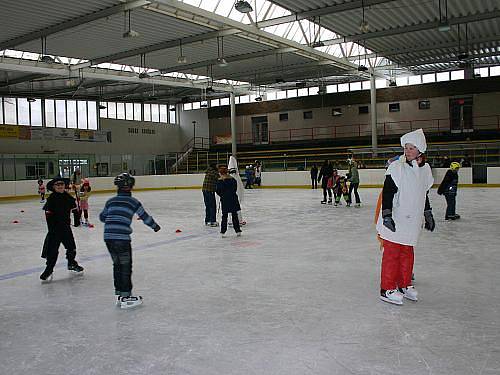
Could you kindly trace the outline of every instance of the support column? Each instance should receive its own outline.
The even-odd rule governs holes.
[[[374,150],[374,155],[376,155],[376,149],[378,148],[377,135],[377,107],[376,92],[376,88],[375,75],[371,73],[370,78],[370,88],[371,104],[370,108],[371,118],[371,129],[372,147]]]
[[[234,92],[230,92],[230,110],[231,132],[231,140],[232,146],[231,150],[232,156],[236,157],[237,149],[236,128],[236,124],[235,103],[235,97]]]

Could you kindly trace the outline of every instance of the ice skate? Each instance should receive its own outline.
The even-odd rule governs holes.
[[[356,203],[355,206],[356,208],[360,208],[361,207],[361,203]]]
[[[455,213],[454,218],[453,220],[457,220],[460,219],[460,215],[456,214]]]
[[[84,270],[84,268],[80,266],[77,262],[73,262],[73,263],[68,264],[68,271],[78,274],[82,274]]]
[[[226,238],[227,237],[226,233],[221,233],[221,238]]]
[[[333,204],[332,203],[332,199],[329,199],[328,202],[329,205]]]
[[[340,204],[337,202],[335,202],[334,205],[336,207]]]
[[[445,220],[449,221],[447,220],[452,220],[452,221],[457,219],[456,216],[457,215],[453,215],[451,216],[447,216],[446,215]]]
[[[208,224],[210,227],[218,227],[219,225],[220,224],[216,222],[212,222]]]
[[[418,293],[414,287],[415,286],[409,286],[406,288],[402,288],[401,287],[400,292],[403,293],[403,297],[413,301],[418,301]]]
[[[237,237],[241,237],[242,232],[237,232],[236,236],[237,234]]]
[[[396,289],[393,290],[381,291],[380,299],[385,302],[386,302],[398,305],[402,305],[403,303],[403,294],[401,293]]]
[[[247,222],[245,221],[240,221],[240,226],[243,226],[247,224]]]
[[[121,297],[120,300],[120,308],[123,309],[130,309],[138,306],[142,304],[143,302],[142,296],[130,296],[126,297]]]
[[[53,280],[53,271],[49,271],[45,270],[40,276],[40,279],[42,284],[49,283]]]
[[[322,200],[321,203],[322,204],[326,204],[327,203],[326,200]]]

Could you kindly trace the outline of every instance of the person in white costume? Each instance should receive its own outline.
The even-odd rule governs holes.
[[[239,200],[240,205],[241,207],[244,200],[244,186],[240,176],[237,161],[235,157],[234,156],[230,156],[228,167],[229,173],[232,177],[236,179],[237,185],[237,193]],[[239,212],[238,210],[238,216],[240,224],[241,225],[245,225],[246,223],[247,222],[243,220],[241,209]]]
[[[413,248],[416,244],[421,231],[423,220],[427,230],[434,231],[435,224],[427,193],[434,183],[430,166],[425,162],[426,140],[422,128],[401,136],[401,145],[404,149],[404,154],[390,164],[385,174],[384,187],[382,193],[382,207],[376,225],[377,232],[383,241],[383,254],[381,274],[381,290],[380,297],[383,301],[399,305],[403,304],[403,297],[417,302],[418,293],[412,285],[412,277],[414,258]]]

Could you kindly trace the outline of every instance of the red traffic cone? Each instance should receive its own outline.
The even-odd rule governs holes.
[[[180,233],[183,232],[179,229],[178,229],[174,232],[176,233]]]

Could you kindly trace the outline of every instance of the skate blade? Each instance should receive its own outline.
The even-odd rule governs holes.
[[[51,275],[45,280],[41,280],[41,284],[48,284],[52,282],[53,280],[53,274]]]
[[[75,275],[83,275],[84,273],[83,269],[82,271],[68,270],[69,273]]]
[[[386,297],[380,296],[380,299],[385,302],[392,304],[399,305],[403,305],[403,301],[395,301],[390,299]]]

